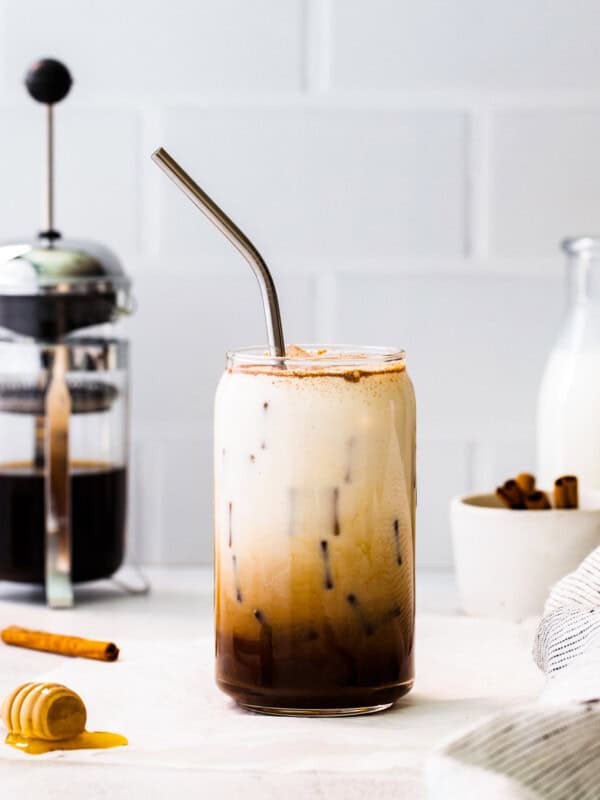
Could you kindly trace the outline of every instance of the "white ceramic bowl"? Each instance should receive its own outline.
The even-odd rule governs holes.
[[[493,493],[454,498],[451,502],[450,514],[457,583],[463,609],[469,615],[520,621],[529,616],[541,614],[550,589],[564,575],[574,570],[587,555],[600,544],[600,493],[583,493],[579,494],[581,508],[569,510],[512,510],[505,508]]]

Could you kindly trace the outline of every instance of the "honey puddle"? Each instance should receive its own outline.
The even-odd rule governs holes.
[[[5,743],[23,752],[33,755],[37,755],[58,750],[105,749],[127,745],[127,738],[119,734],[107,732],[91,732],[85,731],[80,734],[69,739],[53,741],[26,737],[10,732],[5,739]]]

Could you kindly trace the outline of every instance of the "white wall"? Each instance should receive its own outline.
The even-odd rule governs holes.
[[[566,234],[600,230],[600,4],[593,0],[189,0],[0,0],[0,237],[6,239],[38,230],[42,113],[25,95],[20,81],[28,64],[43,54],[65,59],[78,83],[58,116],[58,223],[63,232],[105,240],[118,250],[134,278],[140,309],[129,328],[134,344],[134,542],[144,560],[178,562],[210,559],[210,440],[212,396],[227,347],[265,341],[257,290],[246,264],[150,162],[151,150],[163,143],[253,237],[271,265],[280,288],[288,339],[397,344],[406,348],[419,402],[420,507],[419,561],[439,567],[451,563],[446,507],[452,493],[490,486],[518,470],[532,468],[535,397],[543,361],[557,326],[562,303],[562,262],[556,242]]]

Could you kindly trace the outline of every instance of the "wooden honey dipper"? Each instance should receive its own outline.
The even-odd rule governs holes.
[[[83,701],[79,695],[67,687],[57,683],[32,683],[21,684],[8,695],[0,705],[0,717],[8,730],[5,743],[31,755],[38,755],[54,750],[99,749],[128,745],[127,738],[119,734],[107,732],[89,732],[85,730],[87,712]]]
[[[0,709],[0,715],[9,733],[27,738],[54,741],[72,739],[84,731],[87,718],[86,708],[80,696],[63,685],[55,683],[25,683],[14,690],[5,698]]]

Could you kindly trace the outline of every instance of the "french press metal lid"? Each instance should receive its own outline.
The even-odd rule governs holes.
[[[25,82],[31,96],[46,106],[46,195],[44,227],[36,237],[28,241],[6,243],[0,246],[0,326],[23,335],[50,341],[57,340],[77,329],[112,321],[130,308],[130,282],[116,255],[104,246],[93,242],[64,239],[54,225],[54,105],[68,95],[72,82],[71,75],[63,64],[52,58],[35,62],[27,74]]]

